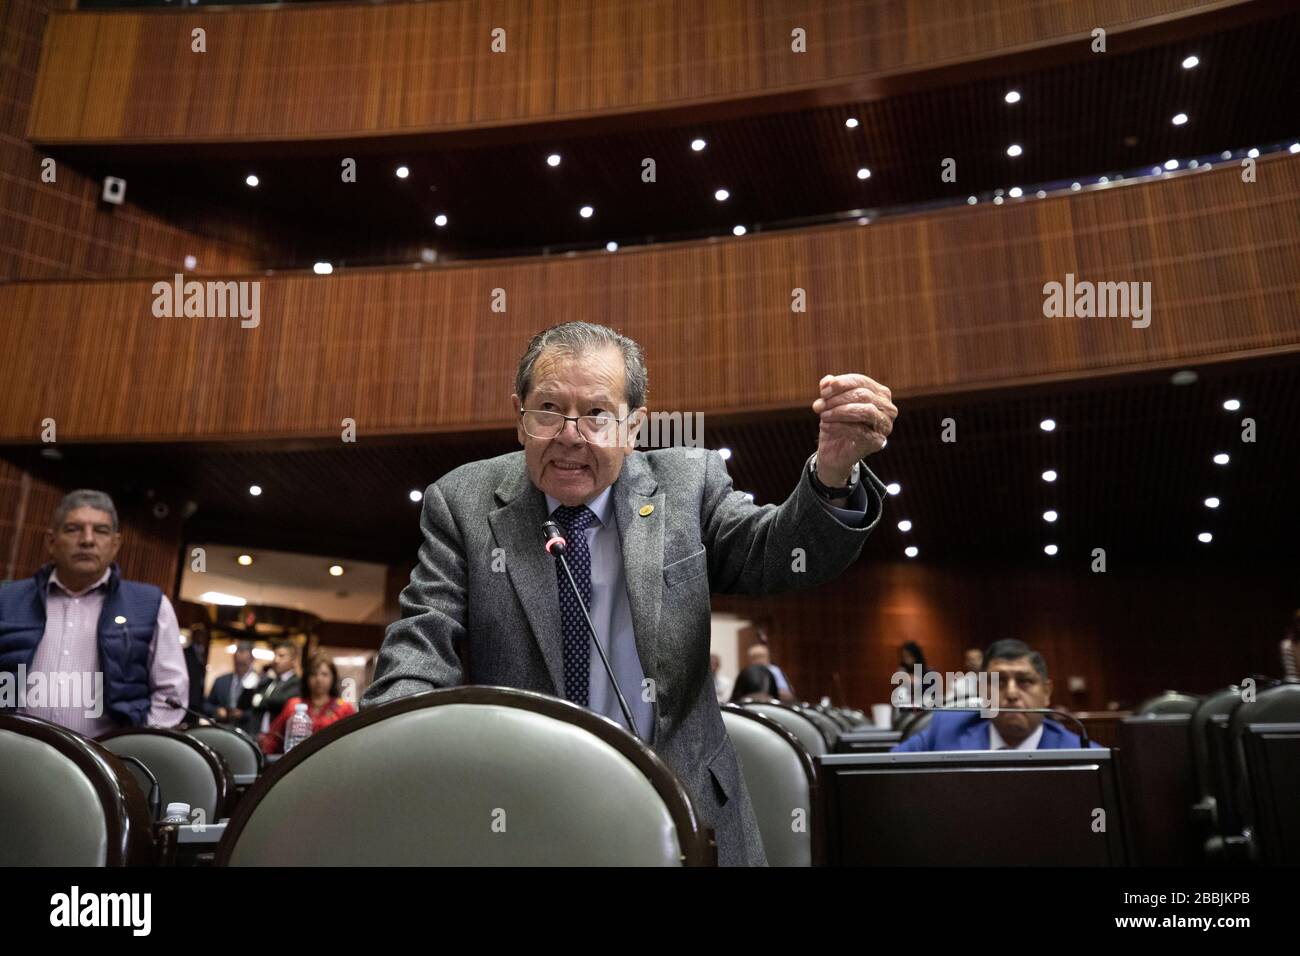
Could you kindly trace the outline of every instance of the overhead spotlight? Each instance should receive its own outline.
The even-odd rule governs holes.
[[[396,167],[395,174],[399,179],[406,179],[409,175],[409,168],[404,165]]]
[[[240,554],[236,559],[238,564],[242,566],[250,566],[253,562],[253,557],[248,554]]]
[[[915,546],[908,546],[903,553],[909,558],[914,558],[918,556],[920,550]]]
[[[590,218],[594,213],[593,207],[589,205],[583,205],[579,211],[579,215],[583,218]]]
[[[1288,152],[1292,154],[1300,154],[1300,142],[1296,142],[1291,144],[1288,148]]]
[[[1055,544],[1049,544],[1044,547],[1044,553],[1050,556],[1055,556],[1058,552],[1058,546]]]
[[[972,205],[977,204],[978,200],[976,196],[972,195],[967,198],[967,204]]]
[[[886,486],[886,491],[891,495],[895,496],[901,493],[901,485],[896,482],[892,482]]]
[[[1052,418],[1047,418],[1040,421],[1039,426],[1042,431],[1047,432],[1055,431],[1056,423]]]
[[[1006,153],[1009,157],[1015,158],[1021,155],[1023,151],[1022,147],[1018,144],[1012,144],[1007,148]]]
[[[1213,539],[1212,533],[1204,531],[1197,534],[1197,540],[1202,543],[1211,543]]]
[[[720,457],[724,460],[730,460],[732,456],[732,452],[730,448],[726,447],[723,447],[718,450]]]
[[[1046,510],[1042,516],[1044,521],[1051,523],[1056,522],[1059,516],[1057,511],[1053,510]]]
[[[1230,150],[1225,150],[1220,154],[1222,160],[1228,160],[1232,158],[1232,154]]]
[[[332,273],[333,269],[332,264],[328,262],[320,261],[313,264],[313,272],[318,275],[328,275]]]
[[[910,532],[913,526],[912,520],[903,520],[898,522],[897,527],[899,531],[905,533]]]
[[[858,169],[856,175],[859,180],[865,180],[871,177],[871,172],[869,168],[864,167]]]
[[[423,498],[423,494],[418,490],[412,489],[408,494],[409,500],[416,503],[421,502]]]
[[[868,225],[871,221],[869,217],[863,216],[864,217],[859,217],[856,221],[858,225]]]
[[[1185,369],[1174,372],[1170,379],[1171,384],[1178,386],[1184,386],[1194,384],[1198,379],[1198,374],[1195,370],[1189,369]]]
[[[1154,166],[1150,169],[1153,175],[1159,175],[1162,171],[1162,166]]]
[[[561,156],[557,153],[553,153],[548,156],[546,161],[548,166],[553,167],[558,167],[561,162]]]
[[[701,138],[696,138],[691,141],[690,148],[694,151],[698,152],[704,150],[706,146],[706,141]]]
[[[1178,161],[1171,158],[1164,163],[1164,169],[1170,171],[1177,169],[1178,165]]]
[[[1109,177],[1105,176],[1101,176],[1097,181],[1101,184],[1107,184],[1110,182]]]
[[[342,576],[344,573],[344,568],[341,566],[336,564],[329,567],[328,571],[331,576]]]
[[[1194,68],[1200,63],[1199,58],[1195,55],[1188,55],[1182,62],[1182,69],[1189,70]]]
[[[1241,402],[1237,399],[1229,399],[1224,401],[1222,407],[1228,411],[1238,411],[1241,407]]]
[[[250,187],[256,187],[259,185],[260,181],[258,176],[254,174],[249,174],[245,180],[246,184]]]
[[[184,259],[184,268],[188,271],[194,270],[197,266],[197,258],[193,254],[189,255],[186,255]]]
[[[1012,198],[1020,198],[1023,194],[1021,187],[1015,186],[1010,189],[1008,194]]]
[[[1039,190],[1036,194],[1037,199],[1042,199],[1046,198],[1047,194],[1046,190]]]
[[[1188,121],[1188,114],[1179,112],[1179,113],[1174,115],[1171,120],[1172,124],[1176,126],[1180,126],[1185,125]]]
[[[1211,496],[1204,499],[1204,506],[1211,509],[1216,509],[1220,506],[1221,502],[1218,497]]]
[[[445,227],[448,222],[448,218],[446,214],[439,213],[434,219],[435,226],[440,227]]]
[[[611,240],[607,242],[605,248],[607,252],[615,252],[618,250],[619,246],[617,242]]]
[[[207,603],[228,606],[243,606],[247,604],[247,600],[239,596],[217,591],[209,591],[199,594],[197,600],[201,603]]]
[[[744,225],[735,225],[732,231],[733,235],[738,236],[742,236],[746,234],[747,230]]]
[[[858,128],[859,122],[857,118],[850,117],[845,120],[845,126],[850,129]]]
[[[1221,452],[1214,455],[1213,460],[1215,464],[1222,466],[1228,464],[1230,460],[1230,456],[1226,453]]]
[[[1007,104],[1014,104],[1019,102],[1021,98],[1021,94],[1016,90],[1010,90],[1005,94],[1004,99]]]
[[[1041,476],[1043,481],[1050,483],[1057,481],[1058,474],[1055,470],[1051,469],[1043,471]]]
[[[258,485],[251,485],[248,490],[250,495],[255,496],[260,496],[262,493],[262,488]]]
[[[724,188],[720,188],[715,191],[714,197],[716,201],[722,202],[727,200],[730,195],[729,191]]]
[[[1250,158],[1256,158],[1260,155],[1260,151],[1256,148],[1252,148],[1247,151],[1247,156]]]
[[[1076,181],[1072,183],[1070,187],[1072,191],[1079,191],[1081,188],[1081,183]]]
[[[993,201],[995,205],[1002,205],[1004,202],[1004,197],[1000,196],[995,196]]]

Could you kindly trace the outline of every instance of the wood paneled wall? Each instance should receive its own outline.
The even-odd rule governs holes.
[[[31,575],[49,560],[45,542],[45,533],[55,508],[65,494],[74,489],[59,487],[40,480],[13,464],[0,460],[0,580],[24,578]],[[123,507],[123,502],[116,501],[123,540],[117,560],[125,577],[157,585],[166,594],[174,598],[181,537],[181,519],[173,510],[159,519],[146,507]]]
[[[55,183],[42,180],[42,153],[24,140],[40,55],[41,39],[49,12],[69,6],[66,0],[0,0],[0,265],[0,280],[130,276],[182,269],[185,255],[194,254],[201,272],[252,269],[258,261],[255,243],[210,237],[188,223],[185,211],[166,221],[131,204],[113,207],[99,201],[101,184],[62,162],[57,163]]]
[[[1139,185],[853,225],[563,258],[507,260],[443,268],[259,276],[260,325],[244,330],[236,318],[154,318],[151,281],[0,284],[0,354],[11,357],[0,416],[0,440],[34,441],[45,418],[55,418],[60,440],[338,436],[346,417],[366,436],[510,426],[509,402],[516,361],[531,333],[559,321],[581,318],[613,324],[639,340],[647,351],[653,408],[702,413],[804,407],[827,371],[863,370],[907,396],[1300,347],[1300,157],[1282,156],[1260,162],[1257,182],[1242,183],[1238,168],[1224,167]],[[1069,275],[1092,282],[1151,281],[1151,327],[1134,329],[1127,318],[1044,318],[1043,285]],[[792,290],[807,290],[807,312],[792,312]],[[503,290],[506,312],[493,312],[494,289]]]
[[[1085,51],[1091,29],[1105,26],[1115,44],[1125,31],[1151,21],[1252,5],[1212,0],[811,0],[773,5],[731,0],[441,0],[437,2],[71,13],[51,19],[29,135],[38,142],[130,142],[321,138],[427,132],[619,114],[817,90],[820,103],[833,96],[860,98],[901,74],[1050,43],[1078,43]],[[491,52],[492,30],[505,29],[506,52]],[[206,30],[206,53],[191,52],[191,33]],[[806,30],[806,52],[792,52],[793,29]]]
[[[1202,693],[1257,673],[1281,677],[1278,648],[1286,623],[1300,603],[1300,582],[1285,572],[1153,568],[1129,575],[1081,570],[1016,568],[969,564],[947,567],[910,563],[860,563],[837,580],[815,591],[759,598],[714,596],[713,609],[741,615],[761,626],[771,643],[773,660],[784,669],[801,698],[815,702],[823,695],[861,707],[888,702],[902,642],[916,641],[926,654],[927,668],[944,672],[963,670],[963,649],[1007,638],[1021,639],[1044,655],[1054,683],[1053,703],[1073,709],[1104,710],[1112,700],[1127,708],[1167,688]],[[1075,695],[1067,689],[1069,676],[1083,676],[1087,690]]]

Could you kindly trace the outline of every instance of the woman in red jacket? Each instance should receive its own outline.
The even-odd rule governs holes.
[[[320,652],[309,657],[304,673],[305,696],[290,698],[265,735],[261,736],[260,743],[265,754],[270,755],[282,753],[284,748],[284,737],[288,723],[298,703],[306,703],[312,722],[312,734],[316,733],[328,726],[357,712],[353,705],[340,697],[338,672],[331,658]]]

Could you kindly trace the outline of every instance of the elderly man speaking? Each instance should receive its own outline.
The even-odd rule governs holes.
[[[714,828],[720,864],[761,866],[765,859],[752,806],[718,708],[709,666],[710,592],[763,594],[818,585],[835,577],[855,559],[882,513],[884,488],[859,460],[883,447],[897,413],[888,388],[861,374],[826,375],[811,409],[820,418],[818,445],[784,504],[759,506],[733,488],[721,457],[715,451],[681,448],[636,451],[636,433],[646,417],[647,373],[638,344],[604,326],[572,321],[535,335],[519,362],[512,399],[522,451],[461,466],[426,489],[421,519],[424,544],[400,603],[403,617],[389,627],[363,708],[418,692],[467,683],[508,686],[560,696],[624,724],[624,717],[562,568],[543,548],[542,525],[550,518],[566,531],[569,564],[597,635],[632,711],[636,731],[681,778],[704,825]],[[457,642],[470,646],[468,666],[457,655]]]

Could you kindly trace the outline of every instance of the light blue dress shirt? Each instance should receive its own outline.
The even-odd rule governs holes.
[[[655,720],[654,705],[643,691],[645,676],[636,645],[619,535],[610,487],[585,504],[596,515],[597,523],[584,530],[591,559],[592,600],[589,612],[594,629],[631,711],[640,739],[648,744],[653,744]],[[610,718],[622,728],[627,725],[614,691],[594,646],[590,653],[589,709]],[[862,526],[870,500],[860,482],[848,502],[850,509],[824,506],[845,525]],[[562,504],[557,499],[545,494],[549,515]]]

